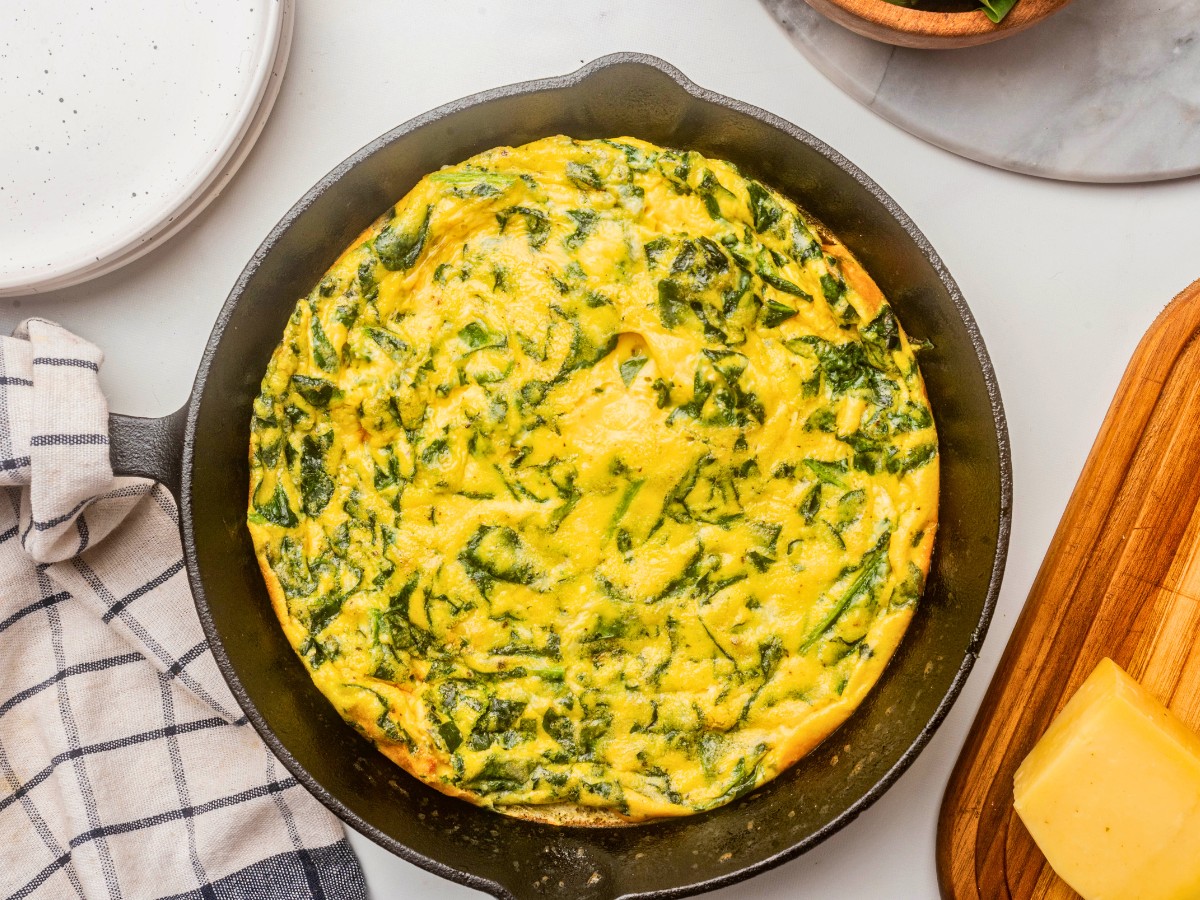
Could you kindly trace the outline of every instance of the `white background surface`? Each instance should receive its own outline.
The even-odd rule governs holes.
[[[815,73],[761,6],[750,0],[674,0],[565,3],[560,0],[401,2],[397,0],[299,0],[293,53],[277,106],[256,147],[230,187],[192,225],[158,251],[101,280],[42,297],[0,301],[0,328],[9,329],[27,314],[47,315],[101,345],[108,355],[100,376],[115,412],[162,415],[184,403],[215,315],[239,272],[273,224],[324,173],[376,135],[434,106],[492,86],[566,72],[608,51],[635,50],[660,55],[705,87],[757,104],[806,128],[848,156],[884,187],[923,229],[956,277],[979,322],[998,372],[1011,430],[1016,486],[1013,536],[1004,588],[983,654],[951,715],[916,763],[882,799],[854,823],[810,853],[751,881],[713,894],[722,898],[935,898],[934,837],[937,811],[946,779],[1135,342],[1168,300],[1200,274],[1200,179],[1127,187],[1079,186],[999,172],[924,144],[865,110]],[[481,896],[408,865],[354,835],[375,899]]]

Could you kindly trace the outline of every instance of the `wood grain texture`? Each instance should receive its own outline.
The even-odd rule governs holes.
[[[937,828],[937,864],[942,896],[962,900],[1016,900],[1077,897],[1052,871],[1012,808],[1014,771],[1073,693],[1101,659],[1109,655],[1194,729],[1200,730],[1200,368],[1200,280],[1173,300],[1151,327],[1135,351],[1073,493],[948,784]]]
[[[927,49],[953,49],[983,44],[1015,34],[1033,25],[1067,5],[1072,0],[1020,0],[1000,24],[993,24],[982,11],[947,13],[926,12],[895,5],[884,0],[805,0],[816,10],[839,24],[868,38],[904,47]]]

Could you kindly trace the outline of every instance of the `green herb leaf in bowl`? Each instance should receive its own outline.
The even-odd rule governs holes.
[[[997,24],[1008,14],[1018,0],[981,0],[983,11],[992,22]]]
[[[982,4],[979,8],[994,23],[999,23],[1010,11],[1018,0],[978,0]],[[960,10],[950,8],[944,3],[930,3],[925,0],[884,0],[894,5],[932,12],[955,11]],[[966,11],[965,3],[962,11]]]

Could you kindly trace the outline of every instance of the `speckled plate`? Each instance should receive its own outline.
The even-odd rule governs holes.
[[[292,0],[186,0],[168,4],[150,0],[110,2],[18,0],[9,6],[0,39],[0,174],[0,295],[35,294],[68,286],[104,274],[140,256],[178,231],[220,193],[253,145],[277,94],[291,39]]]
[[[802,0],[762,0],[807,59],[829,79],[875,113],[915,135],[952,152],[1003,169],[1050,178],[1088,182],[1144,182],[1200,174],[1200,0],[1163,0],[1149,5],[1128,0],[1091,0],[1075,3],[1028,30],[985,46],[953,50],[914,50],[882,44],[854,34],[820,15]]]

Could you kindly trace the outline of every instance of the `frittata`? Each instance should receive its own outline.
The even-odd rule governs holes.
[[[577,141],[561,136],[486,152],[426,177],[347,249],[293,313],[263,379],[252,420],[249,528],[278,618],[316,684],[345,719],[399,765],[437,789],[511,815],[571,824],[617,824],[693,813],[726,804],[784,771],[842,723],[881,675],[921,597],[937,526],[938,439],[913,347],[878,288],[846,250],[786,199],[728,163],[631,139]]]

